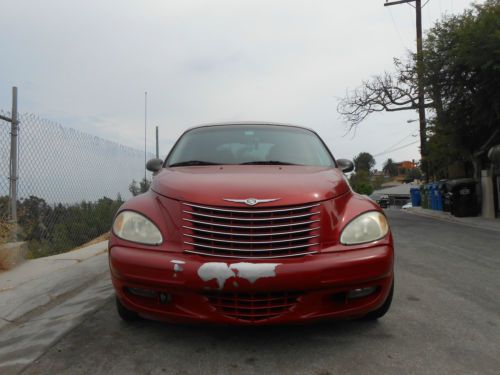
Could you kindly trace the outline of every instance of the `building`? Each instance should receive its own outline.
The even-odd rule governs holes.
[[[383,171],[385,176],[393,178],[394,181],[400,183],[408,183],[420,178],[420,171],[416,162],[413,159],[412,161],[392,162],[391,166],[389,167],[386,166]]]

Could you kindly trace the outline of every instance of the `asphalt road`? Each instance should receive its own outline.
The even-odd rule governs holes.
[[[113,299],[109,299],[24,370],[23,374],[296,374],[500,374],[500,233],[421,217],[389,209],[388,213],[396,242],[396,286],[393,306],[387,315],[378,322],[354,321],[327,322],[315,325],[246,328],[174,325],[145,321],[130,325],[121,322],[115,313]]]

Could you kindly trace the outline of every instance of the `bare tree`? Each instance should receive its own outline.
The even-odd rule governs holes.
[[[391,74],[386,72],[382,75],[374,76],[371,80],[363,82],[361,86],[352,91],[347,93],[346,97],[340,100],[338,106],[337,110],[343,119],[348,125],[348,130],[351,131],[365,119],[369,115],[374,112],[381,112],[385,111],[390,112],[406,110],[418,110],[418,95],[417,74],[416,65],[413,58],[409,58],[404,62],[396,58],[394,59],[395,73]],[[430,107],[432,103],[426,103],[426,107]]]

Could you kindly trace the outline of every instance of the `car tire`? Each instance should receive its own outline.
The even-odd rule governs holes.
[[[367,320],[376,320],[384,316],[388,311],[391,305],[393,297],[394,285],[394,279],[392,282],[391,288],[387,297],[382,306],[375,310],[367,314],[364,318]]]
[[[122,304],[118,297],[116,297],[116,308],[119,315],[122,320],[127,322],[131,322],[136,321],[140,319],[139,315],[135,312],[128,309]]]

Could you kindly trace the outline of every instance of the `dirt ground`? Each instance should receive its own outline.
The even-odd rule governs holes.
[[[74,251],[88,246],[93,245],[100,242],[104,241],[109,240],[109,232],[107,232],[98,237],[97,237],[90,241],[80,246],[68,251]]]

